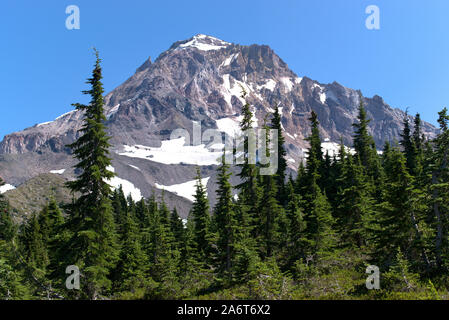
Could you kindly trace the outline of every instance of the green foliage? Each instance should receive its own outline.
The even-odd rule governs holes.
[[[81,136],[73,144],[69,145],[75,158],[79,161],[74,168],[81,170],[81,174],[73,181],[67,183],[68,188],[74,193],[81,195],[75,200],[71,209],[69,225],[72,233],[68,265],[76,265],[83,271],[86,280],[83,287],[84,291],[89,298],[96,299],[101,292],[110,288],[111,282],[108,276],[118,259],[119,251],[111,201],[111,188],[106,180],[113,178],[114,173],[108,169],[112,162],[109,156],[109,138],[106,133],[103,96],[101,61],[96,50],[96,61],[92,76],[87,82],[92,88],[82,93],[92,96],[90,105],[74,104],[77,109],[84,112],[84,124],[80,130]]]
[[[205,259],[210,251],[209,235],[210,221],[209,203],[208,202],[206,188],[202,184],[200,170],[198,167],[197,171],[196,184],[196,192],[195,192],[193,205],[191,210],[191,214],[193,218],[194,224],[195,236],[195,240],[197,247],[198,252],[201,256],[201,258]]]
[[[402,149],[386,141],[382,156],[378,155],[374,141],[369,132],[369,121],[360,96],[359,118],[354,125],[354,155],[341,143],[338,156],[323,154],[317,113],[312,111],[310,116],[311,132],[308,138],[307,161],[300,161],[297,178],[284,179],[287,168],[279,107],[274,110],[269,127],[266,120],[263,128],[279,129],[278,159],[279,169],[274,175],[261,175],[261,169],[268,166],[250,158],[248,136],[244,137],[238,185],[232,187],[230,165],[225,162],[225,153],[217,170],[216,203],[211,213],[206,186],[202,185],[199,168],[193,205],[188,217],[180,217],[176,208],[167,207],[163,193],[158,200],[154,194],[135,203],[130,195],[125,195],[121,187],[113,191],[107,182],[115,175],[110,171],[109,138],[106,133],[99,54],[91,77],[88,81],[92,89],[86,92],[92,99],[89,105],[76,104],[77,109],[83,111],[85,118],[77,141],[70,145],[77,163],[79,177],[67,184],[73,194],[73,201],[60,206],[53,199],[18,228],[7,203],[0,194],[0,299],[40,299],[44,298],[101,299],[449,299],[448,263],[449,259],[449,116],[446,108],[439,113],[440,132],[434,140],[427,140],[423,135],[419,115],[415,117],[413,133],[407,116],[400,142]],[[81,291],[65,290],[65,267],[76,264],[81,270]],[[375,264],[381,269],[381,290],[368,290],[365,285],[366,266]],[[248,102],[242,108],[241,130],[252,129],[253,114]],[[268,132],[264,143],[269,147],[271,138]],[[266,157],[274,151],[267,148]]]
[[[218,170],[218,174],[217,203],[214,209],[214,214],[213,219],[215,232],[217,233],[217,237],[216,242],[217,246],[216,259],[217,268],[219,276],[226,278],[228,282],[232,282],[232,275],[231,270],[235,263],[237,236],[238,227],[236,217],[235,206],[232,199],[232,187],[229,181],[231,175],[229,172],[229,165],[226,164],[225,159],[225,154],[222,157],[222,163]]]

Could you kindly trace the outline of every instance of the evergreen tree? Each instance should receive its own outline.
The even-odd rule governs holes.
[[[12,252],[11,244],[6,242],[5,240],[0,240],[0,300],[31,300],[31,286],[27,284],[25,276],[19,265],[16,262],[16,260]]]
[[[372,231],[375,249],[374,250],[373,258],[378,265],[390,265],[394,258],[394,253],[398,247],[404,252],[408,252],[410,257],[412,250],[417,251],[413,246],[416,236],[413,219],[415,213],[413,203],[413,178],[408,172],[406,166],[406,160],[403,154],[397,148],[388,152],[385,162],[385,170],[387,178],[385,185],[384,202],[379,205],[377,214],[373,218],[372,223],[369,225],[374,228]]]
[[[252,124],[253,124],[253,114],[250,108],[250,104],[246,101],[242,109],[242,119],[240,123],[240,128],[244,136],[243,139],[243,154],[239,160],[239,164],[238,165],[241,169],[240,173],[237,175],[242,182],[235,187],[239,190],[239,200],[242,207],[241,213],[245,215],[248,220],[248,228],[252,229],[251,232],[256,232],[254,225],[257,215],[260,192],[260,188],[258,184],[258,169],[255,163],[255,154],[251,154],[249,148],[251,140],[250,139],[251,135],[255,140],[255,135]],[[246,100],[246,93],[243,89],[242,98]],[[253,236],[257,236],[254,233]]]
[[[416,175],[417,163],[417,158],[416,160],[417,152],[416,147],[411,132],[408,114],[406,113],[404,117],[403,124],[404,128],[402,133],[400,134],[401,138],[400,144],[403,148],[406,159],[407,168],[412,175]]]
[[[217,202],[214,211],[214,219],[216,232],[218,233],[217,242],[217,252],[218,272],[229,280],[232,280],[231,268],[232,268],[235,262],[235,250],[237,226],[237,222],[235,214],[234,204],[232,200],[232,187],[229,181],[231,175],[229,172],[229,166],[225,161],[225,154],[222,155],[222,163],[218,170]]]
[[[340,187],[337,199],[338,205],[336,210],[336,214],[338,225],[338,229],[341,235],[344,244],[347,245],[361,247],[366,243],[366,235],[365,224],[368,218],[373,214],[374,200],[371,196],[372,187],[369,183],[358,157],[352,157],[350,154],[343,162],[341,176],[337,181]]]
[[[285,140],[283,136],[282,124],[282,120],[281,115],[279,112],[279,107],[276,105],[271,122],[271,128],[278,131],[277,157],[278,168],[275,177],[276,181],[277,195],[277,200],[280,205],[284,205],[287,197],[285,187],[285,177],[287,166],[286,154],[285,145]]]
[[[142,287],[146,282],[145,278],[146,270],[148,262],[147,257],[141,247],[141,241],[137,223],[132,217],[130,212],[128,212],[123,230],[124,232],[121,239],[122,245],[120,255],[120,259],[117,266],[117,272],[118,278],[116,282],[117,284],[117,289],[123,291],[134,291],[138,288]]]
[[[125,196],[121,184],[118,188],[113,191],[112,200],[112,205],[113,209],[114,219],[117,229],[117,233],[119,236],[123,234],[123,226],[125,225],[127,217],[128,207],[127,201]]]
[[[135,213],[139,228],[140,229],[142,229],[144,227],[146,216],[147,218],[148,213],[148,209],[146,205],[145,200],[143,197],[142,199],[137,202],[135,209]]]
[[[319,183],[322,176],[323,162],[323,154],[321,144],[321,139],[319,131],[319,124],[316,113],[313,110],[309,119],[311,126],[311,135],[306,139],[310,145],[307,151],[307,160],[306,175],[306,179],[308,186],[312,185],[314,183]]]
[[[363,98],[360,94],[360,102],[358,110],[358,123],[354,123],[353,126],[355,128],[354,143],[354,147],[356,154],[359,158],[363,166],[369,169],[372,165],[371,161],[372,153],[372,146],[374,142],[373,138],[369,135],[368,130],[368,125],[370,121],[367,117],[366,111],[363,102]]]
[[[197,172],[196,181],[196,188],[193,205],[191,211],[194,223],[195,233],[195,239],[198,251],[202,258],[206,258],[210,250],[209,233],[210,222],[209,205],[207,197],[207,192],[205,188],[202,184],[200,169],[198,167]]]
[[[446,107],[439,114],[438,122],[440,126],[440,132],[433,143],[432,169],[431,188],[435,230],[436,230],[435,243],[435,250],[437,267],[441,269],[447,269],[449,266],[445,265],[445,262],[449,256],[449,239],[448,241],[449,223],[447,217],[449,213],[449,168],[448,164],[449,160],[449,115]]]
[[[299,260],[304,257],[304,250],[307,246],[307,239],[305,238],[305,234],[306,224],[304,220],[304,215],[300,207],[300,197],[294,192],[294,188],[292,183],[288,183],[287,187],[288,193],[288,202],[286,210],[287,221],[288,221],[287,225],[288,227],[286,235],[287,242],[285,247],[287,256],[285,260],[287,261],[287,267],[292,269],[294,262]]]
[[[109,138],[106,133],[103,96],[101,61],[96,50],[96,61],[92,76],[87,82],[92,88],[82,93],[92,96],[90,105],[74,104],[75,108],[84,113],[84,121],[83,126],[80,130],[80,136],[77,141],[70,145],[75,158],[80,162],[74,167],[82,172],[75,180],[67,183],[67,187],[75,194],[80,194],[79,198],[75,200],[71,209],[70,226],[73,233],[73,237],[70,242],[70,263],[78,266],[84,275],[83,287],[89,299],[96,299],[103,290],[109,288],[111,283],[108,277],[110,271],[114,266],[118,257],[117,239],[110,197],[111,193],[111,188],[107,181],[113,177],[114,173],[109,170],[111,163],[109,156]]]
[[[331,207],[325,195],[321,191],[318,185],[314,184],[312,187],[313,201],[310,207],[310,211],[305,215],[306,229],[305,231],[307,240],[311,245],[312,252],[310,253],[316,254],[320,257],[329,255],[335,247],[337,241],[336,234],[333,228],[334,228],[335,222],[331,212]]]
[[[417,152],[419,154],[423,151],[424,147],[424,135],[422,131],[422,124],[421,120],[420,115],[418,112],[415,116],[414,122],[413,141],[414,144]]]
[[[282,212],[282,208],[279,204],[277,197],[279,195],[277,187],[277,180],[276,175],[261,175],[260,178],[261,192],[259,208],[258,210],[259,214],[256,218],[258,243],[259,249],[262,259],[266,259],[267,257],[271,257],[274,251],[279,246],[279,223],[284,217],[284,212]],[[265,136],[265,157],[270,158],[270,152],[271,139],[267,124],[264,122]]]
[[[185,230],[183,222],[179,216],[176,208],[174,208],[171,213],[170,219],[170,223],[171,231],[174,237],[175,243],[175,247],[178,249],[182,247],[182,243],[184,240],[185,234],[184,236]]]
[[[48,253],[49,264],[47,268],[48,273],[55,277],[58,272],[60,256],[59,257],[58,249],[64,241],[63,226],[65,221],[61,211],[54,198],[51,198],[49,202],[40,213],[38,217],[39,231],[42,237],[43,244]]]
[[[5,199],[4,195],[0,193],[0,239],[8,242],[12,241],[16,234],[16,227],[11,216],[10,212],[10,208],[8,203]],[[0,186],[4,185],[4,182],[0,176]]]
[[[323,155],[321,147],[321,139],[319,133],[317,116],[313,110],[310,120],[312,129],[311,136],[307,139],[310,144],[308,152],[307,164],[302,194],[304,194],[304,208],[305,214],[304,219],[307,227],[305,231],[306,237],[310,244],[309,253],[313,254],[317,253],[320,257],[326,254],[335,246],[336,237],[333,228],[335,222],[331,213],[331,207],[326,196],[322,192],[319,183],[323,166]]]
[[[23,229],[21,242],[23,246],[23,253],[27,266],[31,268],[35,273],[37,277],[42,278],[46,275],[47,270],[46,269],[50,262],[49,260],[48,251],[45,239],[40,227],[37,214],[33,214],[29,219],[27,223]]]
[[[284,213],[276,198],[277,190],[274,177],[266,174],[263,178],[263,186],[262,195],[260,201],[260,205],[258,223],[260,241],[259,248],[261,252],[261,257],[264,258],[271,257],[274,251],[277,247],[279,243],[279,220],[283,218]]]
[[[381,200],[381,196],[383,187],[384,174],[381,167],[374,140],[368,131],[368,125],[370,121],[367,117],[366,111],[363,102],[363,96],[360,94],[360,102],[358,112],[358,122],[353,124],[355,130],[353,139],[354,143],[355,154],[360,160],[360,162],[366,169],[367,176],[372,179],[372,183],[376,188],[373,195],[377,200]]]
[[[199,290],[210,285],[208,271],[204,267],[204,263],[201,262],[195,243],[195,233],[193,220],[189,217],[185,226],[182,244],[181,242],[179,265],[177,269],[182,293],[185,298],[197,294]]]

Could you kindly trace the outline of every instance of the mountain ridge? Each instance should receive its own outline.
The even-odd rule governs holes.
[[[193,179],[198,155],[208,157],[212,151],[205,141],[204,147],[194,149],[195,155],[185,154],[186,161],[168,165],[164,162],[162,142],[168,140],[173,129],[183,128],[193,135],[193,122],[200,123],[202,132],[208,129],[217,129],[225,132],[238,126],[238,119],[243,102],[240,86],[246,90],[255,115],[254,120],[260,126],[266,115],[271,113],[275,104],[280,104],[289,165],[292,171],[305,156],[306,140],[310,130],[308,118],[312,109],[317,113],[322,137],[332,151],[342,136],[345,145],[352,146],[352,124],[356,121],[360,90],[348,88],[335,81],[328,84],[321,83],[306,76],[299,77],[269,46],[256,44],[244,46],[227,42],[214,37],[199,34],[188,39],[175,42],[152,62],[150,57],[138,67],[133,75],[105,96],[105,109],[108,131],[112,142],[111,154],[117,175],[138,187],[145,198],[161,185],[165,186],[181,184]],[[0,174],[9,184],[18,185],[37,175],[54,170],[66,169],[64,176],[69,179],[75,175],[70,152],[65,146],[77,139],[82,122],[82,112],[74,110],[60,116],[53,121],[37,125],[5,136],[0,145]],[[371,98],[363,97],[368,116],[372,120],[369,129],[379,149],[385,141],[398,140],[405,112],[392,108],[380,96],[376,95]],[[208,193],[214,202],[214,161],[210,162],[202,175],[211,177],[208,182]],[[132,174],[127,164],[152,172],[155,176]],[[436,134],[436,128],[427,123],[423,123],[423,130],[429,136]],[[19,172],[19,167],[26,167],[25,172]],[[191,150],[177,145],[183,151]]]

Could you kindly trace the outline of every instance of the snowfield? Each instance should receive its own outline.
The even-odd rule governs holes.
[[[2,194],[10,190],[16,189],[16,187],[10,184],[7,184],[0,186],[0,194]]]
[[[271,79],[268,79],[265,84],[258,86],[257,87],[258,90],[264,89],[265,88],[271,91],[275,91],[274,90],[277,84],[275,80]]]
[[[325,142],[322,142],[321,145],[324,157],[326,154],[326,152],[329,152],[329,156],[332,157],[335,155],[336,156],[338,156],[340,145],[339,143],[331,142],[330,143],[329,139],[325,139]],[[346,146],[345,147],[346,152],[353,154],[355,153],[355,150]]]
[[[231,137],[234,137],[238,135],[241,135],[240,125],[239,124],[243,116],[239,116],[241,117],[235,118],[229,117],[216,120],[216,123],[218,130],[225,133]]]
[[[202,51],[218,50],[226,47],[231,44],[229,43],[221,40],[210,36],[202,35],[204,34],[200,34],[195,36],[194,36],[192,40],[186,43],[179,45],[178,49],[179,48],[187,48],[192,47],[198,49]],[[200,40],[208,39],[206,38],[214,40],[214,42],[220,44],[218,45],[214,45],[205,43]]]
[[[124,152],[118,154],[134,158],[139,158],[165,164],[182,164],[180,163],[204,166],[211,165],[216,165],[220,164],[220,160],[222,155],[222,151],[211,151],[203,144],[195,146],[185,145],[185,136],[177,139],[162,141],[161,147],[149,147],[140,145],[130,146],[124,145]]]
[[[118,178],[120,177],[115,176],[110,180],[106,181],[109,185],[115,189],[118,189],[121,185],[125,196],[126,197],[130,194],[132,198],[135,202],[140,201],[143,197],[140,190],[134,186],[134,184],[124,179]],[[110,171],[115,172],[114,168],[110,166],[106,168]]]
[[[327,97],[325,91],[324,93],[324,88],[319,85],[316,83],[315,82],[312,86],[312,89],[319,88],[319,98],[321,103],[324,104],[326,101]]]
[[[162,185],[157,183],[155,184],[158,189],[162,189],[167,191],[172,192],[193,202],[194,200],[194,196],[196,189],[196,180],[192,180],[184,183],[167,186]],[[202,185],[206,188],[208,182],[210,178],[211,177],[206,177],[208,178],[203,178],[201,181]]]
[[[62,175],[65,171],[67,169],[62,169],[58,170],[51,170],[50,173],[57,174],[58,174]]]
[[[290,92],[292,89],[294,85],[294,84],[291,80],[291,79],[287,77],[283,77],[280,79],[282,83],[283,83],[286,88],[285,92]]]

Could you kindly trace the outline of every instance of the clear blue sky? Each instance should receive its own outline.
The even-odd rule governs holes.
[[[410,113],[420,112],[424,120],[436,123],[436,113],[449,103],[449,17],[449,0],[418,1],[412,0],[309,0],[279,0],[275,1],[255,0],[148,1],[138,0],[116,1],[86,1],[82,0],[58,1],[7,0],[0,3],[1,74],[0,79],[1,97],[0,136],[52,119],[72,109],[71,103],[88,101],[79,91],[86,89],[85,80],[90,74],[94,60],[91,49],[94,45],[99,50],[103,60],[105,92],[109,92],[133,74],[136,68],[150,55],[153,60],[175,41],[189,38],[198,33],[212,35],[227,41],[242,44],[268,44],[300,76],[306,76],[324,83],[337,81],[346,86],[361,90],[367,97],[379,93],[392,107],[409,108]],[[65,8],[72,3],[80,8],[81,30],[67,30],[65,26],[66,15]],[[380,8],[380,30],[368,30],[365,26],[365,8],[372,3]]]

